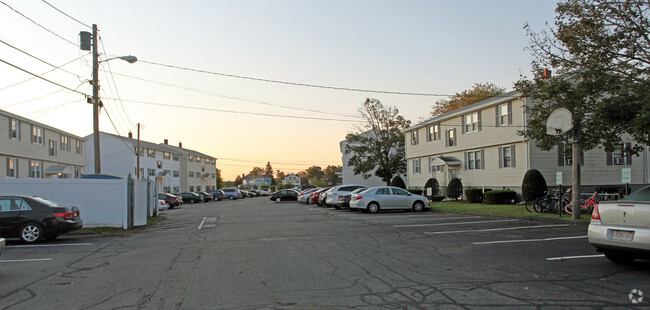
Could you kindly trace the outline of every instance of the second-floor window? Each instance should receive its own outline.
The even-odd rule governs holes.
[[[78,154],[82,154],[82,143],[84,143],[80,140],[76,140],[76,153]]]
[[[416,129],[411,132],[411,145],[415,145],[419,144],[418,130]]]
[[[501,147],[498,148],[499,156],[499,168],[509,168],[514,167],[516,166],[515,157],[515,147],[516,146],[512,145],[511,146],[507,146]]]
[[[147,152],[148,157],[153,158],[155,158],[156,155],[156,151],[153,149],[148,149]]]
[[[60,149],[64,151],[70,151],[70,137],[63,135],[61,135],[60,140]]]
[[[467,133],[479,131],[481,129],[480,122],[480,112],[475,112],[470,114],[464,115],[462,119],[463,123],[463,133]]]
[[[618,165],[632,165],[631,147],[631,143],[625,143],[620,145],[612,152],[607,152],[606,157],[607,155],[607,166]]]
[[[43,128],[36,126],[32,125],[32,138],[31,140],[33,144],[37,144],[44,145],[43,132],[44,131]]]
[[[48,141],[49,149],[49,156],[57,156],[57,152],[56,141],[51,139]]]
[[[188,155],[188,160],[190,161],[194,161],[194,156],[192,155]]]
[[[194,177],[194,171],[189,171],[189,177]]]
[[[12,118],[9,118],[9,138],[15,140],[20,140],[20,121],[16,119]]]
[[[163,159],[169,160],[170,158],[170,153],[168,152],[163,152]]]
[[[450,129],[445,132],[446,134],[446,145],[447,147],[456,146],[457,144],[456,133],[456,129],[454,128],[455,129]]]
[[[427,142],[430,142],[436,140],[440,140],[440,124],[434,124],[436,125],[431,125],[427,127]]]
[[[173,173],[173,177],[179,177],[180,174],[178,170],[174,170]]]
[[[172,160],[175,161],[179,161],[179,154],[173,154],[172,156]]]
[[[498,106],[497,105],[496,112],[496,122],[497,126],[506,126],[512,124],[512,103],[505,103]]]
[[[151,176],[155,176],[155,172],[156,170],[152,168],[148,168],[147,171],[148,171],[148,175]]]
[[[483,169],[484,165],[483,164],[483,152],[484,151],[480,150],[478,151],[474,151],[466,152],[466,169],[469,170],[476,170]]]
[[[13,178],[18,178],[18,170],[17,159],[15,158],[7,158],[6,161],[6,177]]]

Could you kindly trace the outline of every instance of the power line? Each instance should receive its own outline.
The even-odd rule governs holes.
[[[52,81],[21,68],[10,63],[0,58],[0,62],[2,62],[8,65],[26,73],[50,83],[65,89],[85,96],[86,97],[90,97],[86,94],[62,85]]]
[[[51,4],[44,0],[41,1],[43,2],[52,8],[64,15],[77,22],[82,25],[87,27],[88,28],[92,28],[92,27],[78,20],[67,14],[59,9],[55,7]]]
[[[242,79],[264,82],[288,85],[335,90],[372,93],[399,95],[420,96],[449,97],[450,95],[441,94],[425,93],[402,92],[394,91],[375,90],[351,88],[340,87],[301,83],[284,81],[267,79],[251,77],[229,74],[210,71],[177,66],[173,65],[151,62],[139,59],[139,62],[166,67],[177,69],[221,76]]]
[[[111,79],[115,88],[115,91],[121,108],[128,122],[129,122],[132,127],[136,127],[136,126],[130,119],[125,109],[117,88],[117,85],[114,78],[113,73],[111,69],[110,62],[107,61],[106,63],[108,67],[110,75],[111,75]],[[106,55],[105,46],[104,48],[103,40],[100,35],[99,39],[105,56]]]
[[[13,8],[3,1],[0,1],[0,3],[1,3],[9,8],[26,19],[30,21],[41,28],[59,38],[73,45],[77,46],[77,43],[75,43],[61,36],[50,30],[44,26],[38,23],[32,19],[26,16],[22,13]]]
[[[56,67],[52,69],[47,71],[40,74],[41,76],[51,72],[69,64],[83,57],[86,57],[83,55],[81,56],[76,58],[62,65]],[[16,86],[34,79],[37,77],[33,76],[32,77],[22,81],[0,88],[0,91],[5,90],[12,87]]]
[[[31,54],[16,47],[0,39],[0,43],[2,43],[10,47],[27,55],[35,59],[52,67],[55,69],[57,69],[75,76],[76,77],[80,80],[83,80],[83,78],[74,73],[71,72],[60,68],[62,66],[56,66]],[[76,60],[82,57],[84,56],[82,56],[75,59]],[[67,64],[71,62],[66,63]]]

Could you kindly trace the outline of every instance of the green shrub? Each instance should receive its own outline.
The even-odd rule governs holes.
[[[402,178],[398,175],[391,180],[391,185],[397,187],[404,189],[406,189],[406,185]]]
[[[483,189],[481,188],[469,188],[464,191],[466,199],[469,201],[467,202],[473,203],[482,202],[483,200]],[[485,192],[491,191],[491,189],[485,189]]]
[[[434,202],[439,202],[443,200],[444,200],[445,196],[433,196],[429,197],[430,200]]]
[[[430,188],[432,189],[431,192],[432,196],[440,195],[439,194],[439,184],[436,178],[431,178],[425,183],[424,187],[426,192],[426,189]]]
[[[269,185],[263,184],[261,186],[260,184],[260,189],[268,189],[269,187]]]
[[[533,201],[544,194],[547,190],[547,184],[541,172],[535,169],[532,169],[527,171],[523,179],[522,184],[522,194],[524,201],[528,202]]]
[[[495,191],[490,191],[485,193],[485,199],[486,203],[491,204],[505,204],[510,203],[514,201],[516,197],[516,193],[515,191],[505,190],[497,190]]]
[[[461,196],[462,198],[463,188],[462,181],[458,178],[454,178],[452,179],[451,179],[448,185],[446,195],[448,198],[458,200]]]
[[[421,195],[422,195],[423,191],[422,189],[408,189],[406,190],[414,194]]]

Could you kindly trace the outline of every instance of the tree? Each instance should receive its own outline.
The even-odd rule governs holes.
[[[234,182],[235,187],[242,185],[242,179],[240,175],[237,175],[237,176]]]
[[[396,175],[391,181],[390,185],[404,189],[406,189],[406,185],[402,178],[398,175]]]
[[[273,178],[273,169],[270,163],[271,162],[267,162],[265,169],[265,175],[267,175],[271,178]]]
[[[249,176],[252,178],[254,178],[260,176],[266,175],[266,170],[263,168],[259,167],[255,167],[249,172]]]
[[[528,170],[524,176],[522,183],[522,195],[525,202],[533,201],[546,193],[547,189],[547,184],[544,177],[539,170],[533,169]]]
[[[302,175],[298,174],[302,177],[305,177],[309,179],[315,178],[318,179],[322,179],[325,175],[325,173],[320,166],[312,166],[305,170],[305,175]]]
[[[226,187],[225,186],[225,184],[222,178],[221,174],[221,170],[219,169],[216,170],[216,174],[217,180],[216,185],[218,189]]]
[[[326,185],[335,185],[340,183],[341,179],[337,173],[338,170],[339,172],[342,168],[342,166],[338,166],[328,165],[324,171],[325,177]]]
[[[475,83],[470,89],[462,91],[461,93],[457,93],[448,99],[443,99],[436,101],[431,112],[431,117],[435,117],[458,109],[489,98],[503,94],[505,92],[505,88],[501,88],[492,83],[486,82],[488,83]]]
[[[363,122],[357,129],[358,133],[351,133],[346,136],[348,143],[345,154],[353,154],[349,160],[348,165],[352,167],[355,174],[361,174],[364,179],[370,178],[372,172],[389,185],[393,175],[406,173],[405,148],[404,136],[401,131],[409,127],[410,122],[402,117],[396,107],[384,107],[378,99],[367,99],[359,110]]]
[[[458,178],[452,178],[449,183],[446,192],[446,196],[449,198],[457,200],[461,197],[462,197],[463,189],[462,181]]]
[[[528,25],[524,26],[530,39],[530,50],[533,56],[532,67],[535,74],[531,80],[523,76],[516,84],[516,89],[539,102],[528,110],[529,126],[523,134],[532,138],[541,149],[549,150],[559,143],[566,142],[567,137],[546,135],[545,122],[551,111],[561,107],[569,109],[572,113],[574,122],[572,133],[574,170],[573,199],[575,204],[579,203],[580,185],[579,159],[582,151],[602,147],[609,151],[622,144],[624,134],[631,134],[637,142],[648,143],[650,139],[650,90],[650,22],[647,14],[649,7],[648,1],[640,0],[569,0],[557,4],[555,26],[539,33],[533,32]],[[559,75],[556,79],[542,73],[545,68]],[[625,152],[636,153],[643,147],[636,145]],[[579,212],[574,212],[573,219],[579,219]]]

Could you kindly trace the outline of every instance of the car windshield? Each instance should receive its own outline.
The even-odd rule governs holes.
[[[650,186],[648,186],[631,194],[620,200],[635,201],[650,201]]]
[[[360,188],[356,189],[353,191],[349,193],[351,194],[355,194],[360,193],[368,189],[366,188]]]
[[[361,191],[357,193],[365,193],[371,190],[373,188],[365,188]]]

